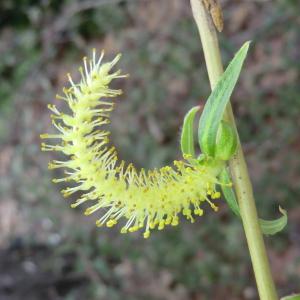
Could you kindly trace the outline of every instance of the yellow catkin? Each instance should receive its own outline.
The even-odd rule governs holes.
[[[118,161],[116,149],[109,144],[109,131],[102,126],[109,123],[114,104],[111,99],[121,94],[120,90],[109,89],[109,85],[113,79],[124,77],[120,71],[110,72],[120,58],[119,54],[112,62],[102,63],[103,53],[98,59],[94,49],[92,59],[83,58],[83,67],[78,68],[82,78],[79,83],[74,83],[70,75],[68,77],[70,83],[69,87],[63,89],[63,95],[57,95],[57,99],[65,100],[70,109],[70,113],[62,113],[51,103],[48,107],[52,112],[51,119],[58,132],[57,134],[42,134],[41,139],[54,139],[60,141],[56,144],[42,144],[42,151],[58,151],[63,153],[69,158],[64,161],[53,160],[49,164],[49,169],[64,168],[65,178],[53,179],[53,183],[64,182],[71,185],[61,191],[64,197],[79,192],[80,196],[70,207],[76,207],[83,203],[89,204],[84,214],[89,215],[95,212],[99,212],[100,216],[96,223],[97,226],[103,226],[112,227],[124,219],[121,233],[133,232],[143,228],[145,238],[150,237],[150,231],[155,228],[161,230],[167,225],[176,226],[179,222],[179,214],[183,215],[193,223],[194,217],[203,215],[203,211],[200,207],[203,202],[208,202],[216,212],[218,207],[210,201],[220,197],[220,193],[216,192],[217,177],[220,170],[215,164],[197,162],[194,158],[181,161],[174,161],[173,167],[167,166],[157,169],[146,171],[142,169],[138,171],[133,165]]]

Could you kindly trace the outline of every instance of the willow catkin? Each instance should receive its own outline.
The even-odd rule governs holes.
[[[208,202],[216,212],[217,206],[210,201],[220,197],[220,193],[216,191],[217,177],[220,171],[220,167],[213,163],[205,162],[200,163],[195,159],[190,158],[180,161],[174,161],[173,165],[147,171],[143,169],[137,171],[133,164],[127,164],[123,161],[118,161],[116,149],[109,142],[109,131],[102,128],[110,122],[110,114],[114,108],[113,98],[121,94],[120,90],[109,89],[109,85],[113,79],[125,77],[120,71],[112,72],[112,68],[120,58],[119,54],[112,62],[102,63],[103,53],[97,58],[95,49],[91,59],[84,58],[83,67],[79,68],[81,80],[75,84],[68,73],[69,85],[57,99],[65,100],[72,113],[62,113],[52,104],[48,106],[52,112],[51,119],[58,132],[57,134],[42,134],[40,138],[58,140],[58,144],[50,144],[42,143],[42,151],[58,151],[64,153],[67,157],[65,161],[54,160],[49,163],[49,169],[63,168],[65,177],[53,179],[54,183],[65,182],[70,186],[61,191],[64,197],[79,192],[80,196],[70,207],[76,207],[83,203],[89,204],[84,214],[89,215],[96,212],[100,215],[96,222],[97,226],[105,225],[111,227],[125,219],[120,233],[133,232],[144,227],[144,238],[149,237],[151,229],[157,228],[161,230],[167,225],[177,226],[180,213],[193,223],[194,217],[203,215],[203,210],[200,206],[204,202]]]

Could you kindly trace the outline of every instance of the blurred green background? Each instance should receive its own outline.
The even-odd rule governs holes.
[[[59,186],[51,184],[52,173],[46,169],[51,156],[39,151],[39,134],[50,130],[49,112],[46,107],[66,83],[66,72],[76,73],[82,57],[89,54],[92,48],[105,49],[107,60],[120,51],[124,54],[120,65],[124,71],[131,74],[130,78],[114,83],[119,88],[123,88],[125,94],[117,100],[117,108],[113,115],[112,136],[122,158],[144,167],[159,167],[179,157],[179,132],[183,117],[188,109],[199,102],[203,104],[209,93],[209,87],[201,45],[187,0],[131,0],[126,1],[102,0],[1,0],[0,7],[0,247],[0,300],[106,299],[113,300],[258,299],[247,249],[241,225],[224,204],[217,214],[208,212],[193,225],[183,220],[180,226],[153,233],[146,241],[138,234],[119,235],[116,229],[96,229],[93,218],[82,217],[81,211],[69,209],[70,199],[64,200],[59,192]],[[289,211],[289,224],[283,232],[274,237],[267,237],[266,241],[276,283],[280,296],[300,291],[300,98],[300,6],[298,0],[246,1],[223,0],[225,27],[220,37],[224,63],[228,62],[241,44],[250,38],[253,42],[248,59],[232,101],[252,179],[260,215],[265,218],[277,218],[279,204]]]

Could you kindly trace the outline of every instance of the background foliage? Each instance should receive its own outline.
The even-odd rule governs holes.
[[[192,225],[184,221],[181,226],[154,233],[149,240],[144,240],[138,234],[120,235],[115,231],[95,228],[93,220],[83,217],[79,210],[70,210],[57,189],[50,181],[51,173],[46,169],[49,158],[39,150],[39,134],[49,131],[50,123],[46,106],[66,82],[66,73],[70,70],[74,74],[82,56],[89,54],[92,47],[106,50],[108,60],[118,51],[124,53],[121,64],[123,70],[131,74],[130,78],[115,83],[124,90],[113,116],[113,140],[123,158],[143,167],[158,167],[180,157],[179,132],[184,114],[197,103],[203,104],[209,93],[209,86],[197,31],[190,12],[189,1],[175,0],[82,1],[60,0],[2,0],[0,6],[0,225],[0,298],[9,300],[58,299],[154,299],[257,299],[250,263],[241,225],[224,205],[218,214],[209,213]],[[256,198],[261,216],[273,218],[278,212],[278,204],[289,211],[289,224],[285,231],[274,237],[266,239],[277,286],[281,295],[299,291],[300,271],[300,184],[299,135],[300,117],[300,51],[299,20],[300,10],[298,1],[235,1],[223,0],[225,31],[220,35],[224,61],[228,61],[245,40],[254,40],[239,84],[232,100],[255,189]]]

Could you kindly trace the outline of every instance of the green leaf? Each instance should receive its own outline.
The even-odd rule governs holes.
[[[220,175],[220,180],[222,184],[221,186],[223,194],[227,203],[230,208],[234,213],[236,215],[240,218],[240,211],[234,190],[229,186],[227,185],[231,182],[229,174],[226,168],[224,168]],[[268,220],[260,219],[259,217],[259,223],[263,234],[268,235],[274,235],[279,232],[283,230],[287,224],[288,219],[286,210],[285,210],[280,207],[279,206],[279,210],[282,214],[282,216],[277,219],[273,220]]]
[[[262,230],[265,235],[273,235],[283,230],[287,224],[288,219],[286,210],[282,209],[279,205],[279,211],[281,212],[282,216],[277,219],[273,220],[269,220],[259,219],[260,226]]]
[[[220,180],[222,184],[221,187],[223,194],[228,205],[232,211],[236,216],[240,217],[240,212],[239,208],[234,191],[233,190],[231,184],[230,176],[229,176],[227,168],[224,168],[220,175]]]
[[[300,300],[300,294],[294,294],[292,295],[286,296],[280,299],[283,300]]]
[[[183,156],[190,156],[195,157],[194,145],[193,126],[195,116],[197,112],[200,108],[198,105],[197,107],[193,107],[186,115],[184,119],[184,121],[181,136],[181,149]]]
[[[239,77],[243,63],[246,57],[249,48],[250,42],[246,42],[240,49],[234,57],[221,77],[216,86],[213,90],[206,103],[204,109],[199,122],[198,137],[200,146],[203,153],[208,155],[214,157],[215,153],[215,148],[218,129],[225,109],[228,102]]]

